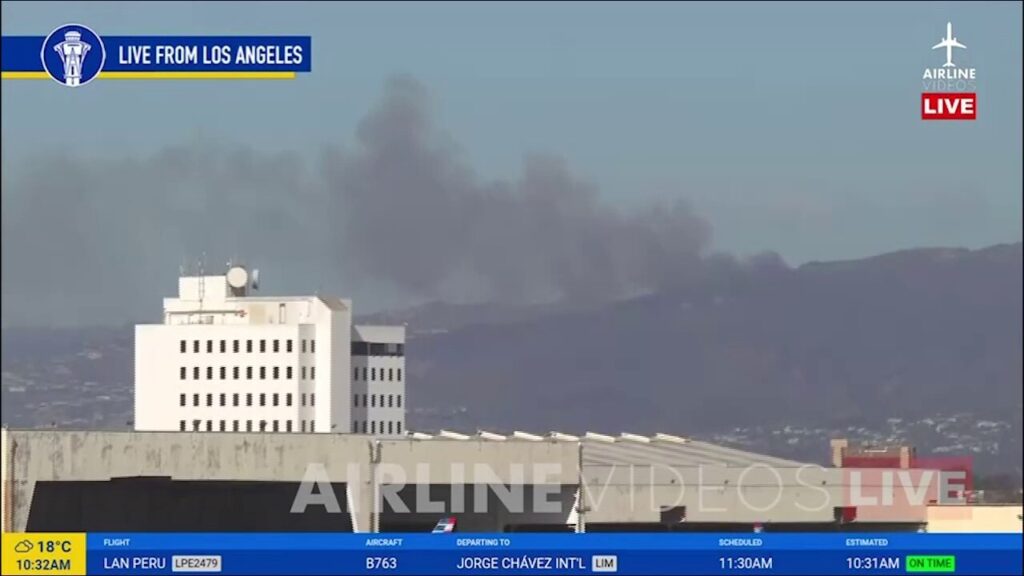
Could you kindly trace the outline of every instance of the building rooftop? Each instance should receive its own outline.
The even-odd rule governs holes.
[[[583,465],[607,465],[719,466],[730,467],[744,467],[760,464],[776,467],[800,467],[807,463],[769,456],[669,434],[659,433],[649,436],[627,433],[612,435],[589,432],[581,436],[557,431],[541,434],[517,431],[508,435],[484,430],[471,434],[442,430],[435,434],[420,432],[411,432],[405,437],[420,440],[430,440],[434,439],[499,441],[512,440],[581,442],[583,447]]]

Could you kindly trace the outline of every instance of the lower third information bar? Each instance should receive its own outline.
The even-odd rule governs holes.
[[[3,534],[3,575],[51,574],[140,575],[153,574],[296,575],[361,574],[430,575],[473,574],[626,574],[649,575],[723,574],[952,574],[995,575],[1022,574],[1020,534],[732,534],[608,534],[421,534],[283,533],[99,533],[81,534],[9,533]]]

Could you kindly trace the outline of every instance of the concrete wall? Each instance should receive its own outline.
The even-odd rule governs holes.
[[[469,483],[575,485],[578,456],[575,446],[566,443],[518,441],[497,442],[442,440],[398,440],[378,441],[369,436],[330,434],[261,434],[233,433],[18,431],[3,430],[3,514],[5,531],[23,531],[27,525],[36,482],[87,482],[133,477],[162,477],[178,480],[295,482],[305,479],[345,484],[352,525],[359,531],[373,531],[376,526],[380,483],[398,482],[430,484]],[[500,529],[499,518],[493,517],[491,529]]]

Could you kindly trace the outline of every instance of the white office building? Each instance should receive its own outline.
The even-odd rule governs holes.
[[[184,275],[179,278],[178,297],[164,299],[162,323],[135,326],[135,429],[141,431],[199,431],[357,433],[396,435],[405,433],[405,330],[403,326],[357,326],[352,323],[352,300],[324,296],[258,297],[249,294],[256,288],[255,275],[237,265],[220,276]]]

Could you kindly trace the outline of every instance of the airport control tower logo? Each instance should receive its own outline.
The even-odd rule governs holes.
[[[85,85],[97,76],[102,69],[106,58],[105,48],[99,36],[89,28],[79,24],[67,24],[52,31],[45,39],[40,55],[44,68],[50,77],[65,86],[74,87]]]

